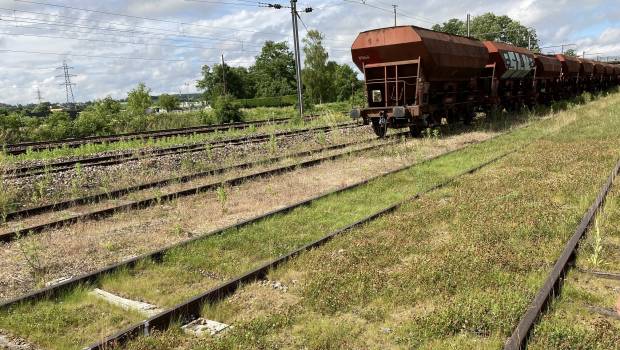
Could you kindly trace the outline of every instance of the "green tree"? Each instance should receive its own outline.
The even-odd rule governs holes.
[[[362,87],[364,85],[362,81],[358,79],[356,71],[352,69],[349,65],[345,64],[340,65],[330,61],[328,65],[330,69],[333,85],[332,89],[334,98],[338,101],[344,101],[348,100],[358,91],[363,91]]]
[[[216,116],[218,122],[221,123],[237,122],[242,121],[242,115],[240,110],[238,106],[234,103],[234,99],[231,95],[227,95],[219,96],[214,99],[213,106]]]
[[[467,33],[466,27],[466,23],[456,18],[453,18],[442,24],[436,24],[432,26],[432,30],[439,31],[455,35],[460,35],[465,36]]]
[[[158,99],[158,103],[159,107],[166,109],[169,112],[173,110],[178,109],[179,103],[178,97],[167,94],[161,94]]]
[[[146,111],[151,105],[151,97],[150,95],[151,89],[147,88],[144,83],[139,83],[137,87],[129,92],[127,101],[128,103],[127,107],[128,111],[131,116],[135,116],[144,115]]]
[[[568,49],[564,51],[564,55],[569,56],[576,57],[577,55],[576,50],[572,48],[571,48],[569,49]]]
[[[96,101],[79,114],[75,121],[74,120],[75,131],[78,136],[107,135],[115,132],[119,125],[120,120],[121,106],[119,102],[109,96],[101,100]]]
[[[205,65],[202,68],[202,79],[197,81],[196,87],[204,92],[206,100],[210,101],[216,97],[222,95],[224,88],[222,67],[224,67],[226,79],[226,92],[236,98],[253,98],[255,94],[255,83],[252,75],[250,75],[247,69],[243,67],[231,67],[227,65],[216,64],[212,67]]]
[[[304,46],[303,50],[305,54],[303,77],[304,85],[308,94],[314,102],[323,103],[324,96],[332,96],[333,80],[332,78],[336,70],[334,66],[328,67],[328,54],[322,43],[325,36],[316,30],[309,30],[307,35],[303,40]]]
[[[48,102],[42,102],[34,107],[32,110],[32,113],[39,117],[49,117],[52,112],[51,111],[51,104]]]
[[[527,27],[505,15],[499,16],[492,13],[486,13],[480,16],[472,17],[470,25],[470,36],[480,40],[487,40],[505,42],[513,45],[528,48],[528,40],[533,51],[539,51],[539,43],[535,29]],[[442,24],[437,24],[432,27],[433,30],[445,32],[450,34],[461,35],[466,35],[466,22],[454,18]]]
[[[39,126],[35,132],[39,140],[54,140],[66,138],[74,136],[73,124],[69,116],[66,112],[52,112],[49,117],[45,118],[43,123]]]
[[[263,46],[260,54],[256,58],[255,64],[251,67],[249,71],[255,84],[256,92],[256,97],[262,97],[281,96],[294,94],[296,90],[295,68],[294,55],[289,48],[286,42],[279,42],[267,41]]]

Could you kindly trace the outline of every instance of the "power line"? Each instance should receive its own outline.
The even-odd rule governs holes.
[[[98,30],[117,33],[132,33],[162,36],[166,38],[165,34],[161,33],[157,33],[138,31],[131,29],[111,28],[107,28],[88,26],[63,22],[39,20],[20,17],[14,17],[4,16],[4,18],[0,17],[0,20],[4,20],[7,24],[12,23],[40,24],[44,25],[64,27],[85,29]],[[178,37],[197,38],[216,41],[225,42],[244,43],[240,40],[236,40],[213,38],[201,36],[183,35],[172,35]],[[85,34],[90,34],[86,32],[79,32]],[[251,44],[247,46],[256,46]]]
[[[100,14],[145,20],[164,23],[168,23],[181,25],[201,27],[208,28],[217,28],[242,32],[259,33],[268,33],[276,35],[280,35],[280,33],[276,33],[264,31],[259,31],[227,27],[217,26],[212,26],[201,24],[169,20],[165,19],[148,17],[125,14],[105,11],[82,8],[65,5],[54,4],[43,2],[34,1],[26,0],[13,0],[16,2],[24,3],[41,5],[53,7],[63,8]]]
[[[153,43],[140,43],[124,41],[106,40],[101,39],[83,38],[79,38],[62,36],[39,35],[20,33],[14,33],[0,32],[0,34],[6,35],[17,36],[34,37],[39,38],[62,39],[93,42],[97,42],[119,44],[137,45],[141,46],[164,47],[186,48],[189,49],[214,50],[221,50],[221,48],[196,46],[180,45],[155,44]],[[260,53],[260,51],[234,50],[228,52],[239,52],[256,53]]]
[[[89,21],[89,19],[81,18],[79,17],[67,16],[42,12],[28,11],[4,8],[0,7],[0,10],[4,10],[13,14],[13,16],[6,17],[9,21],[14,22],[18,19],[43,22],[42,24],[72,26],[100,30],[129,32],[134,33],[152,34],[163,35],[166,33],[177,34],[171,37],[183,37],[217,41],[226,41],[238,43],[242,41],[240,39],[229,37],[216,37],[189,35],[183,31],[166,29],[158,27],[144,26],[108,21],[105,22],[110,25],[128,27],[133,29],[111,28],[91,27],[73,23],[59,22],[33,18],[21,17],[17,17],[14,15],[15,12],[70,19],[77,21]],[[163,33],[138,31],[132,28],[155,30],[162,32]],[[24,22],[27,23],[38,23],[36,22]]]
[[[185,59],[172,59],[152,58],[129,56],[119,56],[97,55],[78,54],[74,54],[69,52],[62,53],[52,52],[44,52],[36,51],[22,50],[0,49],[0,52],[19,53],[37,54],[46,55],[51,55],[73,57],[101,58],[108,59],[136,60],[154,61],[173,62],[183,62],[188,61]],[[250,64],[255,61],[241,61],[233,60],[240,64]],[[212,61],[208,62],[200,61],[204,63],[216,64],[220,62],[214,62]]]

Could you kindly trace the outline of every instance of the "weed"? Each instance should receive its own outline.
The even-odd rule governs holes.
[[[602,239],[600,229],[599,220],[597,217],[595,220],[594,227],[592,247],[592,252],[588,259],[588,260],[592,265],[594,267],[598,267],[603,264],[603,260],[601,256],[603,251]]]
[[[228,199],[228,195],[224,186],[222,185],[217,188],[216,193],[219,204],[220,202],[222,212],[226,214],[227,210],[226,206]]]
[[[274,133],[273,132],[270,136],[269,140],[267,143],[267,148],[270,154],[274,154],[277,152],[278,148],[277,138],[276,137]]]
[[[321,145],[325,145],[327,142],[327,138],[325,132],[322,130],[316,134],[316,136],[317,142]]]
[[[43,260],[41,257],[42,247],[40,244],[33,240],[26,239],[18,235],[17,239],[18,241],[17,246],[20,253],[30,270],[33,278],[37,284],[41,283],[46,272],[46,268]]]

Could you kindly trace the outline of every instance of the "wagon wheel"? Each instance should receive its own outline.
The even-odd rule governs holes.
[[[417,125],[413,124],[415,125],[410,125],[409,128],[410,135],[413,137],[420,137],[422,132],[422,128],[418,125]]]

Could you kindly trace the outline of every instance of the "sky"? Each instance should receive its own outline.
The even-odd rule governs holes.
[[[106,97],[125,98],[128,91],[143,81],[155,95],[162,93],[191,93],[197,91],[195,85],[203,65],[212,65],[220,61],[222,53],[228,65],[250,66],[265,40],[292,42],[291,13],[289,8],[277,9],[259,6],[254,0],[0,0],[0,103],[17,104],[37,103],[37,89],[44,101],[65,102],[66,96],[62,71],[58,69],[65,60],[69,66],[76,101],[87,101]],[[340,63],[351,64],[350,45],[360,31],[394,25],[392,4],[397,4],[397,24],[427,27],[455,18],[464,19],[469,12],[473,17],[488,12],[509,16],[536,30],[542,47],[569,43],[580,55],[584,50],[590,58],[598,56],[620,56],[620,7],[615,0],[524,0],[502,1],[466,0],[462,1],[444,0],[299,0],[298,8],[312,7],[313,12],[301,14],[300,37],[305,36],[306,29],[316,29],[323,33],[330,58]],[[272,3],[290,5],[287,0]]]

